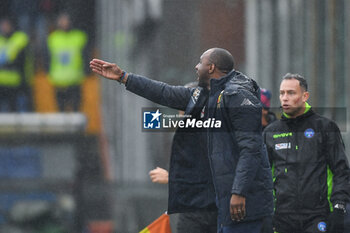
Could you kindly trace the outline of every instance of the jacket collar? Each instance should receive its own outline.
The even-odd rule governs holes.
[[[292,118],[287,114],[283,112],[281,119],[287,121],[300,121],[298,120],[303,119],[310,116],[314,113],[312,109],[311,105],[309,105],[306,101],[305,103],[305,110],[303,114],[295,118]]]
[[[192,95],[188,104],[185,111],[185,114],[193,115],[197,114],[197,111],[199,111],[204,107],[208,97],[209,92],[208,89],[199,87],[196,87],[192,93]]]
[[[210,78],[210,91],[212,92],[216,92],[217,90],[221,90],[221,87],[224,85],[235,75],[236,71],[234,69],[227,74],[226,75],[221,77],[217,79],[212,78],[211,80]]]

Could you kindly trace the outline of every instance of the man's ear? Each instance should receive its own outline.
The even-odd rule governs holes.
[[[306,102],[309,98],[309,92],[305,91],[303,94],[303,102]]]
[[[210,74],[214,73],[216,66],[215,68],[215,64],[211,63],[213,64],[210,64],[209,71],[208,70],[209,74]]]

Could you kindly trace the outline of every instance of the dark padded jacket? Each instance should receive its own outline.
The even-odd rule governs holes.
[[[293,119],[283,115],[281,120],[274,122],[267,127],[264,132],[264,139],[267,146],[269,156],[274,168],[274,184],[275,194],[276,214],[283,213],[314,214],[312,213],[327,214],[330,209],[328,199],[328,185],[329,175],[333,173],[333,189],[331,195],[331,202],[349,202],[349,167],[345,152],[344,146],[339,129],[336,124],[332,121],[315,113],[312,108],[302,115]]]
[[[215,195],[211,172],[208,158],[207,143],[207,134],[205,129],[191,128],[178,128],[174,135],[171,151],[169,175],[169,187],[168,210],[169,214],[175,213],[190,212],[201,210],[216,210]],[[195,88],[188,88],[181,86],[170,86],[164,83],[148,79],[131,73],[128,78],[127,89],[154,102],[180,110],[185,111],[185,115],[190,115],[194,118],[201,119],[201,112],[208,100],[208,91],[199,87]]]
[[[218,212],[219,213],[218,224],[223,225],[229,225],[238,223],[232,221],[229,210],[230,206],[230,200],[233,193],[246,197],[246,218],[242,221],[248,221],[258,219],[273,213],[272,176],[265,148],[263,142],[261,128],[261,121],[262,107],[260,101],[260,92],[256,82],[237,71],[234,70],[227,75],[219,79],[210,79],[209,112],[208,117],[221,120],[222,124],[221,129],[209,129],[208,135],[209,157],[212,170],[217,200]]]
[[[229,209],[231,194],[237,194],[246,197],[246,216],[244,221],[254,220],[272,214],[273,210],[272,181],[271,171],[269,165],[261,134],[261,106],[259,89],[255,82],[237,71],[234,70],[225,76],[219,79],[212,79],[208,102],[208,118],[214,118],[222,122],[221,128],[208,130],[208,149],[210,165],[214,183],[219,217],[218,222],[219,225],[224,225],[237,224],[231,220]],[[194,95],[193,89],[177,86],[171,86],[164,83],[151,80],[134,74],[129,74],[126,86],[128,90],[146,98],[152,101],[163,105],[188,112],[190,101],[194,101],[202,95],[202,91],[199,95]]]
[[[168,209],[168,213],[191,212],[201,210],[216,210],[215,199],[215,195],[211,172],[208,158],[207,141],[207,134],[205,128],[177,128],[173,140],[170,163],[169,176],[169,188]],[[185,112],[185,116],[189,116],[193,119],[204,120],[204,115],[201,114],[208,100],[208,91],[199,87],[191,90],[193,95],[194,91],[201,94],[196,94],[199,98],[190,98]]]

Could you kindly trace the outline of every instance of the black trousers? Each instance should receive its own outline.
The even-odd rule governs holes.
[[[314,233],[327,232],[324,230],[328,227],[326,225],[327,219],[327,215],[323,214],[275,214],[273,220],[274,230],[279,233]]]
[[[217,233],[217,211],[197,211],[199,212],[180,213],[179,216],[177,224],[177,232],[180,233]]]

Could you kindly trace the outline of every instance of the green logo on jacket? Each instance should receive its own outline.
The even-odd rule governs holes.
[[[273,137],[274,139],[288,137],[290,137],[294,134],[292,132],[288,132],[286,133],[274,134]]]

